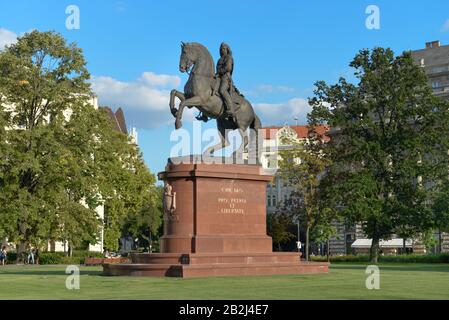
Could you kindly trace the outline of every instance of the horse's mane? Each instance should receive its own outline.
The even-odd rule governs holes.
[[[212,56],[207,48],[203,45],[199,43],[195,42],[192,42],[185,44],[199,49],[203,54],[203,56],[209,60],[210,66],[209,65],[212,74],[215,74],[215,67],[214,62]]]

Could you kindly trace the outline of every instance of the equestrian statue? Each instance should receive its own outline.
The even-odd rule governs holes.
[[[207,122],[209,118],[216,119],[219,136],[221,141],[217,144],[208,148],[203,154],[213,156],[214,152],[229,146],[228,133],[237,129],[242,138],[242,143],[237,152],[248,152],[248,128],[253,129],[257,137],[258,129],[261,129],[261,123],[249,101],[241,94],[232,81],[234,63],[231,48],[223,42],[220,47],[220,57],[215,70],[213,58],[207,48],[198,43],[182,43],[179,65],[179,71],[190,75],[184,87],[184,93],[176,90],[171,91],[169,104],[172,115],[176,118],[175,128],[179,129],[182,125],[181,121],[184,108],[197,108],[201,114],[195,118]],[[180,100],[178,108],[175,107],[175,96]]]

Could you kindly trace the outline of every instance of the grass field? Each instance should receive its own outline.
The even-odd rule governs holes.
[[[136,277],[103,277],[101,267],[81,267],[80,290],[69,290],[65,288],[66,275],[64,266],[12,266],[0,267],[0,299],[199,299],[203,300],[212,299],[449,299],[449,264],[381,264],[380,290],[368,290],[365,286],[365,264],[344,264],[332,264],[330,274],[306,275],[203,278],[193,279]]]

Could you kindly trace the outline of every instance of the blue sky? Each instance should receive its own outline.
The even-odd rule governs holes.
[[[208,47],[216,62],[220,43],[225,40],[231,47],[235,58],[234,81],[255,107],[265,125],[295,124],[294,117],[298,117],[300,124],[304,123],[308,107],[306,101],[312,94],[314,81],[321,80],[334,83],[339,76],[352,77],[348,64],[359,49],[377,46],[390,47],[398,54],[404,50],[423,48],[426,41],[440,40],[442,44],[449,44],[449,0],[418,1],[375,1],[350,0],[344,1],[281,1],[232,0],[224,1],[146,1],[142,0],[126,1],[82,1],[78,0],[64,1],[45,0],[9,1],[0,0],[0,44],[9,42],[12,37],[33,29],[58,31],[71,42],[75,41],[83,49],[92,77],[93,87],[99,98],[100,104],[123,108],[129,125],[136,126],[139,133],[139,144],[152,173],[162,171],[174,142],[169,142],[174,126],[168,110],[168,91],[173,88],[182,89],[187,78],[178,71],[180,42],[198,41]],[[370,30],[365,27],[366,7],[372,4],[380,8],[380,30]],[[80,30],[66,30],[66,7],[73,4],[80,8]],[[189,110],[186,114],[185,129],[192,131],[192,116],[197,113]],[[214,124],[210,122],[204,128],[213,128]]]

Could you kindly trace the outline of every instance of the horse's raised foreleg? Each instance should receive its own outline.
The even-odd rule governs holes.
[[[182,121],[181,121],[184,108],[187,106],[188,107],[195,106],[199,106],[201,105],[201,101],[200,97],[196,96],[188,99],[181,100],[177,111],[175,124],[175,128],[178,129],[182,127]]]
[[[174,89],[170,91],[170,100],[169,104],[170,110],[172,114],[177,119],[178,109],[175,108],[175,98],[176,96],[179,100],[180,98],[181,103],[186,100],[184,94],[181,92]]]

